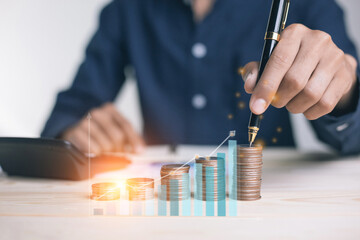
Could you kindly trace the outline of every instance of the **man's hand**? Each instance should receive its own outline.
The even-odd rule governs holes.
[[[257,85],[256,82],[258,71],[258,62],[251,62],[246,65],[242,74],[245,84],[245,89],[247,93],[252,93],[250,101],[250,108],[253,113],[257,114],[261,114],[267,109],[270,104],[277,108],[286,107],[292,113],[303,113],[310,120],[316,119],[332,111],[335,107],[344,108],[350,104],[350,98],[355,91],[357,61],[351,56],[346,54],[334,44],[329,34],[316,30],[312,30],[300,24],[293,24],[286,28],[281,35],[281,39],[272,54]]]
[[[91,122],[91,152],[97,155],[107,151],[141,152],[145,145],[143,139],[135,131],[127,120],[123,116],[119,114],[114,105],[110,103],[107,103],[102,106],[94,109],[90,112],[92,117]],[[66,130],[61,136],[62,139],[70,141],[83,152],[88,152],[88,121],[86,115],[81,121],[74,126]]]

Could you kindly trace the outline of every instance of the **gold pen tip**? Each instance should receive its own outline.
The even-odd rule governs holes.
[[[255,133],[249,133],[249,142],[251,147],[252,144],[255,140],[257,134]]]
[[[248,135],[249,139],[248,138],[250,145],[251,146],[253,142],[254,142],[258,132],[259,128],[257,127],[249,127]]]

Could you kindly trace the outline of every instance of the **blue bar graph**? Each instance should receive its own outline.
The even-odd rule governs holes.
[[[206,175],[206,216],[214,216],[214,203],[215,199],[214,192],[214,168],[212,167],[205,167]]]
[[[226,186],[225,167],[225,153],[218,153],[217,156],[218,160],[217,165],[218,173],[217,194],[218,196],[217,213],[218,211],[217,216],[226,216]]]
[[[167,202],[166,185],[159,185],[158,188],[158,216],[166,216],[167,214]]]
[[[174,179],[170,179],[170,216],[179,216],[179,185],[178,180]]]
[[[158,191],[157,216],[210,216],[237,216],[238,212],[237,189],[237,140],[228,140],[228,153],[218,153],[215,160],[213,155],[209,160],[202,157],[197,161],[202,163],[195,162],[191,172],[194,174],[193,188],[191,182],[193,181],[189,173],[183,173],[174,177],[176,179],[168,179],[169,186],[165,185],[157,185],[156,188]],[[129,201],[129,205],[130,215],[137,216],[152,216],[156,215],[155,208],[155,199],[141,201]],[[117,205],[110,205],[110,203],[103,208],[96,206],[93,210],[93,215],[116,215],[117,211]],[[227,205],[227,190],[229,194],[228,203]],[[194,194],[194,198],[191,197],[192,193],[192,187]],[[206,160],[213,161],[208,163]],[[228,161],[226,164],[226,157]]]
[[[189,173],[183,173],[182,176],[183,184],[184,184],[183,188],[183,192],[182,209],[182,216],[191,216],[191,190],[190,177]]]
[[[229,201],[229,216],[237,216],[237,144],[236,140],[229,140],[228,145],[228,181]]]
[[[203,214],[203,206],[202,195],[203,197],[202,188],[202,164],[200,163],[195,163],[195,171],[194,184],[195,188],[194,197],[194,216],[202,216]]]

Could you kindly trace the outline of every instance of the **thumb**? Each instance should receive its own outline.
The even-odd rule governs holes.
[[[255,87],[258,74],[258,71],[259,63],[254,61],[248,63],[242,68],[239,71],[244,81],[244,88],[247,93],[251,94],[253,91]]]

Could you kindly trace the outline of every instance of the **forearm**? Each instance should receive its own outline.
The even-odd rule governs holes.
[[[58,138],[63,131],[67,129],[71,126],[75,124],[91,109],[102,104],[102,101],[96,99],[87,94],[81,93],[73,88],[67,90],[59,93],[57,97],[56,103],[48,120],[41,134],[42,137],[54,138]]]

